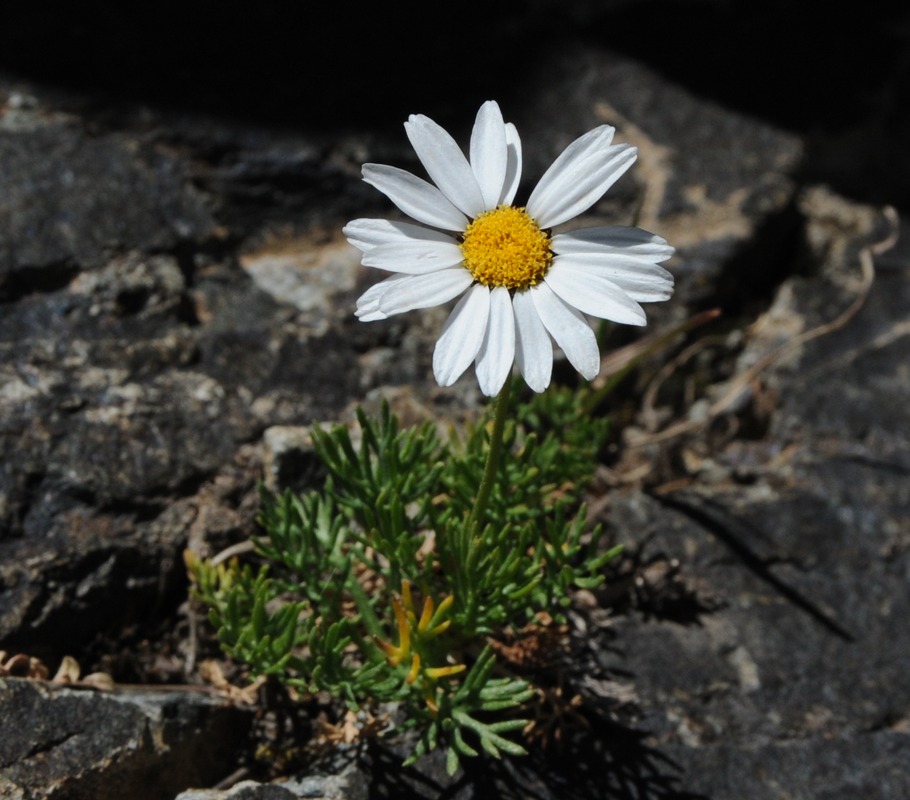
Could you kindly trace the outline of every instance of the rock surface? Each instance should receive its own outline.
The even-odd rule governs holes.
[[[408,112],[426,112],[465,142],[478,101],[495,94],[523,136],[527,189],[574,135],[607,121],[640,150],[637,164],[589,214],[586,223],[632,223],[657,231],[677,247],[674,300],[648,309],[654,330],[717,306],[724,315],[690,351],[678,350],[649,393],[623,396],[631,422],[610,456],[592,506],[629,553],[605,592],[580,606],[573,622],[586,649],[572,683],[594,710],[622,682],[636,699],[591,715],[592,729],[575,742],[573,756],[471,764],[453,782],[435,758],[403,771],[395,754],[367,747],[356,768],[210,789],[250,759],[248,714],[192,692],[93,692],[4,677],[0,667],[0,793],[30,798],[151,798],[386,797],[694,798],[891,798],[910,796],[910,636],[906,625],[910,571],[909,230],[886,252],[867,249],[892,233],[882,202],[910,208],[906,131],[910,130],[907,28],[890,19],[855,20],[826,38],[773,2],[759,20],[731,4],[579,3],[557,13],[546,0],[515,16],[493,13],[480,35],[504,61],[494,81],[447,73],[436,55],[461,52],[459,41],[438,31],[399,54],[375,46],[398,23],[396,15],[363,26],[340,50],[370,79],[334,73],[305,97],[272,47],[241,63],[252,80],[232,94],[224,90],[237,75],[208,35],[199,37],[198,97],[158,55],[133,87],[110,68],[94,74],[83,64],[69,89],[53,88],[32,55],[3,37],[36,23],[23,5],[1,29],[0,160],[0,649],[57,664],[66,654],[124,684],[197,682],[201,643],[186,610],[185,546],[212,555],[253,533],[259,478],[288,483],[306,460],[305,425],[350,417],[351,405],[388,395],[407,414],[461,419],[483,399],[467,377],[449,391],[432,385],[430,363],[442,309],[366,325],[352,318],[353,300],[377,276],[362,268],[339,234],[350,217],[389,214],[388,203],[358,179],[365,160],[418,167],[399,125]],[[830,63],[767,46],[765,14],[790,21],[782,41],[832,47]],[[227,41],[248,45],[254,31],[269,28],[275,47],[294,26],[269,24],[269,3],[245,27],[226,14]],[[60,58],[89,35],[64,13],[43,34]],[[382,55],[400,66],[423,53],[426,75],[395,69],[383,94]],[[866,71],[836,72],[848,32]],[[330,55],[313,37],[301,57],[314,72]],[[95,51],[113,58],[118,47],[100,26]],[[522,75],[504,70],[508,58],[521,55]],[[173,36],[193,38],[193,17]],[[826,94],[834,69],[841,96]]]
[[[127,796],[141,800],[172,797],[185,786],[213,783],[229,774],[231,761],[238,756],[252,716],[224,701],[193,691],[158,691],[150,690],[106,692],[68,688],[22,679],[0,677],[0,796],[14,800],[120,800]]]

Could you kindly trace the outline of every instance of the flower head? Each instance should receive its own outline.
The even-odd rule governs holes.
[[[585,315],[633,325],[646,324],[640,303],[664,300],[672,295],[673,277],[659,264],[675,252],[662,238],[640,229],[620,226],[596,227],[554,234],[551,229],[587,211],[634,162],[638,150],[627,144],[612,145],[614,128],[603,124],[572,142],[543,175],[524,206],[513,206],[521,175],[521,145],[515,126],[504,121],[498,105],[490,100],[482,105],[475,121],[467,157],[445,130],[424,115],[411,115],[404,129],[433,184],[393,166],[364,164],[363,179],[384,193],[399,209],[420,224],[379,219],[356,219],[343,228],[348,240],[363,253],[362,264],[396,273],[367,290],[357,302],[357,316],[364,321],[379,320],[406,311],[443,304],[460,296],[437,341],[433,361],[434,376],[441,386],[452,385],[474,361],[481,390],[491,397],[499,392],[515,363],[533,391],[544,391],[551,379],[554,340],[578,372],[590,381],[601,368],[597,341]]]

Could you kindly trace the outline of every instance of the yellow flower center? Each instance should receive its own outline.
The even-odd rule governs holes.
[[[464,264],[478,282],[489,287],[504,286],[510,289],[524,289],[538,283],[548,271],[553,259],[549,237],[526,212],[522,207],[500,206],[495,209],[481,214],[469,224],[464,233],[462,242],[460,246],[464,256]]]

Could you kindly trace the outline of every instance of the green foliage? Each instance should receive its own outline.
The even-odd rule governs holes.
[[[466,741],[465,734],[469,732],[477,739],[481,748],[493,757],[499,757],[501,751],[511,755],[523,755],[527,753],[522,746],[502,735],[526,727],[528,719],[508,718],[489,722],[481,720],[484,715],[517,709],[534,697],[535,691],[527,681],[513,678],[494,678],[495,658],[489,645],[482,652],[457,691],[447,696],[436,715],[428,722],[412,754],[404,763],[409,765],[438,746],[441,738],[445,737],[450,742],[447,757],[447,769],[451,775],[457,770],[461,757],[477,756],[479,752]]]
[[[313,431],[314,447],[329,473],[322,489],[304,495],[263,493],[259,520],[264,534],[255,542],[259,567],[209,563],[188,554],[187,561],[196,596],[206,604],[224,650],[259,675],[273,675],[301,693],[332,692],[354,709],[398,701],[408,713],[402,727],[415,729],[417,738],[411,761],[438,747],[447,747],[449,770],[482,751],[494,756],[525,753],[514,737],[526,723],[519,711],[536,693],[524,675],[512,674],[497,662],[489,643],[508,631],[540,625],[541,611],[559,622],[575,588],[593,588],[601,582],[603,565],[618,553],[616,548],[602,552],[600,528],[588,529],[581,498],[608,428],[605,420],[580,415],[577,394],[553,388],[519,406],[503,430],[503,458],[477,525],[469,524],[490,448],[491,416],[486,416],[466,432],[443,441],[431,424],[402,430],[386,404],[375,421],[358,411],[359,437],[343,426]]]

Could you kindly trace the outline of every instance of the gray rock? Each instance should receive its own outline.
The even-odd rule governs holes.
[[[150,133],[130,127],[89,137],[86,117],[54,108],[54,101],[39,93],[15,102],[0,131],[0,172],[5,176],[6,198],[0,213],[0,274],[8,304],[0,321],[0,450],[17,456],[0,464],[0,636],[6,649],[27,649],[53,662],[103,631],[141,628],[164,608],[174,609],[186,593],[180,552],[191,536],[199,543],[200,520],[220,517],[231,533],[251,530],[252,519],[228,520],[239,499],[255,504],[258,457],[233,481],[234,496],[219,509],[211,506],[214,484],[225,481],[224,466],[244,460],[243,447],[271,425],[335,417],[357,387],[356,359],[338,330],[339,313],[328,313],[330,292],[345,292],[348,283],[331,283],[339,261],[316,244],[295,240],[297,257],[320,277],[315,301],[300,310],[259,290],[244,270],[236,250],[215,257],[225,234],[209,213],[218,203],[190,186],[200,166]],[[226,545],[212,529],[208,551]]]
[[[738,437],[713,452],[713,480],[646,496],[637,493],[614,499],[611,522],[621,538],[636,544],[642,563],[675,561],[687,577],[689,592],[668,604],[642,608],[646,618],[618,617],[611,628],[618,657],[603,649],[602,665],[634,676],[651,742],[684,770],[683,786],[719,800],[776,791],[787,797],[899,797],[910,792],[908,773],[885,765],[905,762],[910,754],[907,719],[910,691],[903,677],[910,668],[906,578],[910,571],[910,495],[906,486],[910,420],[901,370],[910,355],[906,280],[884,268],[878,273],[862,308],[841,327],[815,339],[805,334],[839,317],[865,288],[858,253],[876,235],[876,214],[819,190],[806,194],[803,204],[816,269],[812,275],[786,279],[741,357],[731,385],[766,354],[789,345],[758,377],[774,399],[765,435],[751,441]],[[751,401],[724,416],[743,420],[760,401],[754,393]],[[698,603],[698,597],[712,597],[711,607]]]
[[[29,680],[0,677],[0,793],[4,797],[43,800],[120,800],[126,795],[141,800],[158,800],[169,797],[188,785],[208,784],[223,778],[242,749],[251,714],[198,691],[123,690],[104,692],[66,688]]]
[[[788,742],[761,743],[749,748],[732,746],[719,742],[716,746],[688,749],[672,746],[663,750],[670,759],[678,759],[688,765],[687,787],[703,796],[717,799],[730,798],[778,796],[800,800],[842,800],[848,798],[862,798],[866,800],[889,800],[906,796],[910,787],[906,767],[910,751],[910,737],[907,732],[871,731],[861,736],[842,738],[820,736]]]
[[[368,796],[366,783],[362,774],[355,768],[348,768],[338,775],[317,775],[294,779],[279,780],[272,783],[262,783],[251,780],[245,780],[225,790],[189,790],[178,795],[174,800],[307,800],[311,798],[322,800],[365,800]]]
[[[3,176],[5,201],[0,212],[0,227],[4,232],[0,246],[0,298],[11,299],[39,290],[63,287],[82,270],[102,266],[111,252],[128,249],[163,250],[188,240],[204,241],[214,234],[214,222],[201,196],[190,187],[186,167],[163,150],[123,135],[91,136],[81,120],[35,103],[37,107],[14,116],[14,124],[0,125],[0,172]]]

